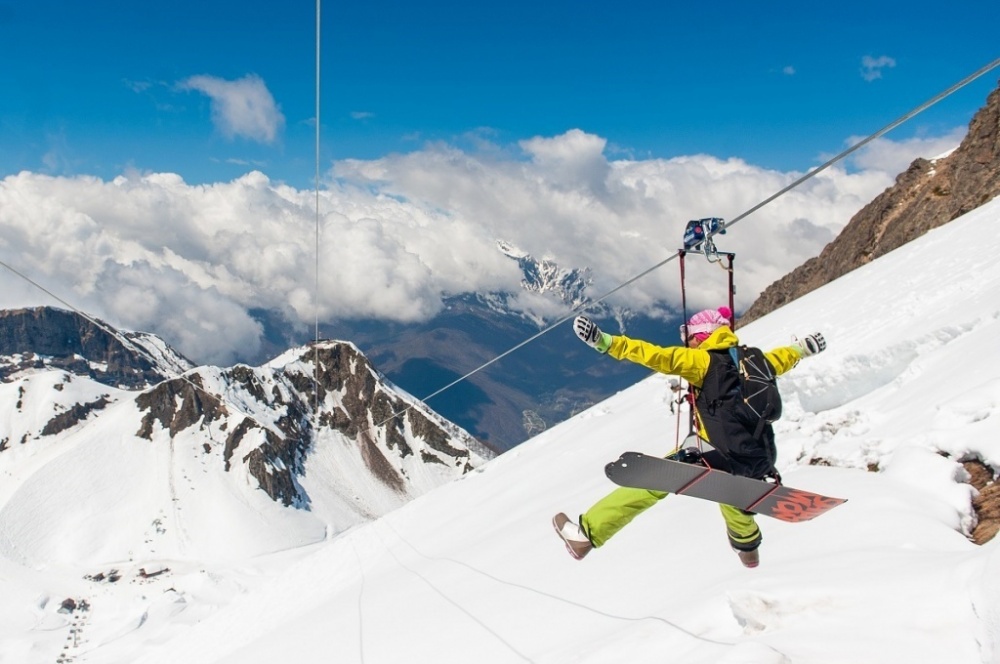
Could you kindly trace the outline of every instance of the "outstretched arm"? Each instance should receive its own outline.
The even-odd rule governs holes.
[[[706,352],[676,346],[662,347],[640,340],[636,340],[623,336],[615,336],[602,332],[595,323],[585,316],[579,316],[574,321],[574,332],[583,341],[600,352],[609,354],[616,359],[630,361],[661,373],[677,375],[699,386],[708,368],[709,357]]]
[[[664,374],[677,375],[700,388],[707,370],[711,358],[705,351],[678,346],[661,347],[642,340],[637,340],[624,336],[613,336],[608,354],[620,360],[627,360]]]

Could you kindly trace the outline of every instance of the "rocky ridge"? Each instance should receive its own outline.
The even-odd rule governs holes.
[[[192,364],[158,338],[141,333],[112,333],[113,329],[101,321],[92,321],[76,313],[49,307],[39,307],[30,309],[0,310],[0,381],[6,382],[13,376],[27,372],[51,369],[62,369],[72,374],[88,377],[100,383],[130,389],[147,387],[163,380],[172,372],[178,373],[191,368]]]
[[[121,433],[158,444],[183,438],[218,459],[217,472],[231,473],[239,464],[273,500],[289,507],[308,507],[310,500],[299,482],[310,456],[322,451],[342,455],[359,454],[369,475],[344,479],[346,484],[378,483],[404,501],[429,488],[422,466],[437,466],[439,482],[462,476],[493,455],[463,430],[396,390],[352,343],[325,340],[314,347],[292,349],[264,366],[201,367],[179,374],[186,361],[167,352],[167,346],[149,335],[110,333],[77,314],[52,308],[0,312],[0,385],[7,384],[17,400],[0,445],[0,465],[8,448],[55,443],[61,437],[100,418],[110,405],[132,400],[139,415],[138,427]],[[144,346],[142,352],[121,340],[133,339]],[[39,420],[33,413],[52,413]]]
[[[744,325],[901,246],[932,229],[945,224],[1000,195],[1000,86],[988,96],[986,104],[971,120],[968,133],[956,151],[935,160],[917,159],[896,180],[895,184],[877,197],[854,216],[836,239],[827,245],[822,252],[768,287],[742,316],[737,323]]]

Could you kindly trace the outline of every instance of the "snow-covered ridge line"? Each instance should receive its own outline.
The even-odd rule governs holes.
[[[27,545],[18,541],[40,515],[53,525],[80,518],[80,508],[67,494],[68,487],[89,483],[130,493],[148,480],[150,494],[165,496],[165,507],[203,498],[192,495],[185,500],[184,482],[224,490],[223,505],[246,493],[234,507],[236,524],[255,514],[277,527],[289,518],[307,525],[283,536],[267,529],[234,537],[248,556],[280,546],[299,546],[374,518],[445,482],[461,477],[490,458],[470,435],[409,396],[395,391],[352,343],[331,341],[291,350],[261,367],[198,367],[139,391],[125,391],[96,382],[89,362],[67,363],[79,374],[43,366],[0,384],[0,404],[7,403],[7,416],[0,424],[0,466],[14,479],[5,485],[10,498],[0,508],[0,525],[16,535],[0,539],[0,548],[27,565],[45,561],[88,560],[107,555],[125,559],[136,543],[127,536],[113,554],[89,541],[57,548],[47,538]],[[149,506],[147,513],[166,513],[149,519],[173,523],[164,538],[174,556],[218,555],[234,546],[213,536],[198,542],[191,552],[184,543],[206,526],[172,508]],[[100,509],[98,520],[112,527],[132,501],[102,502],[99,491],[85,510]],[[127,462],[139,455],[170,471],[162,475],[128,469]],[[150,348],[167,348],[151,335],[141,335]],[[97,467],[88,459],[110,455]],[[297,517],[281,516],[288,509],[302,513]],[[221,534],[236,526],[214,526]],[[193,471],[207,476],[195,483]],[[83,455],[71,465],[65,460]]]

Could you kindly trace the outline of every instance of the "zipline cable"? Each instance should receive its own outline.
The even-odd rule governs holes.
[[[729,228],[874,140],[882,136],[998,66],[1000,62],[998,58],[841,153],[804,175],[776,193],[739,215],[726,224],[724,228]],[[569,313],[535,334],[439,389],[419,400],[425,402],[441,394],[548,333],[587,309],[601,303],[620,291],[679,257],[679,251],[618,285],[594,300],[576,306]],[[150,353],[132,343],[121,335],[2,260],[0,265],[31,285],[98,327],[157,366],[155,359]],[[319,112],[318,82],[319,78],[319,30],[320,0],[317,0],[317,152],[318,156]],[[319,270],[319,206],[318,169],[317,165],[316,280],[316,289],[318,292]],[[217,397],[181,374],[174,377],[185,382],[198,391],[213,397]],[[380,426],[414,408],[416,404],[411,404],[399,411],[393,413],[375,426]],[[236,407],[233,403],[224,399],[235,411],[264,426],[258,419]],[[317,360],[315,368],[318,372],[318,304],[317,300],[315,328],[317,340],[316,349]],[[318,380],[314,380],[317,400],[318,396]],[[710,238],[714,233],[708,233],[705,238]]]
[[[320,285],[320,139],[321,47],[321,0],[316,0],[315,69],[315,159],[315,228],[314,247],[315,251],[314,280],[314,368],[313,376],[314,400],[314,431],[318,431],[319,401],[319,343],[320,339],[319,326]]]
[[[739,215],[715,231],[706,233],[706,240],[739,222],[853,153],[865,145],[887,133],[1000,65],[1000,57],[963,79],[869,136],[858,143],[844,150],[826,162],[810,171],[790,184]],[[658,263],[620,284],[596,299],[576,306],[565,316],[523,341],[441,388],[419,400],[425,402],[437,396],[541,337],[582,312],[603,302],[613,295],[679,257],[680,250]],[[377,426],[383,425],[390,420],[407,412],[415,406],[412,404],[382,420]]]
[[[379,520],[376,524],[372,524],[372,529],[382,542],[387,551],[392,555],[378,531],[377,526],[383,525],[391,531],[396,538],[419,556],[429,561],[447,562],[469,570],[500,585],[518,589],[574,607],[596,615],[620,621],[632,622],[653,621],[666,625],[698,641],[721,646],[736,646],[735,642],[717,640],[700,635],[678,624],[660,616],[641,616],[633,617],[616,614],[531,586],[505,579],[465,562],[454,558],[428,555],[419,549],[401,535],[387,517]]]

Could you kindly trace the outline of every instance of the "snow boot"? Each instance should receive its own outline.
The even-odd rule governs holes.
[[[577,524],[572,521],[563,513],[559,513],[554,516],[552,521],[554,529],[559,536],[564,542],[569,553],[577,560],[581,560],[593,549],[593,545],[587,536]]]

